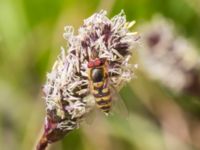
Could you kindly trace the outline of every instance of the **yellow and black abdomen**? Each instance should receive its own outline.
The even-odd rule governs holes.
[[[108,87],[104,87],[104,84],[101,85],[103,86],[98,87],[94,86],[93,93],[93,94],[95,98],[97,107],[103,111],[103,112],[108,113],[109,113],[109,112],[111,108],[111,104],[112,100],[110,90]],[[98,84],[100,83],[95,83]]]

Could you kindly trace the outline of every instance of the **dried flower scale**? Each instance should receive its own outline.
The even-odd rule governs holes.
[[[70,26],[65,27],[64,37],[67,41],[67,54],[64,48],[61,49],[61,52],[50,73],[47,74],[47,81],[43,90],[45,94],[46,107],[47,113],[45,121],[45,128],[44,133],[37,147],[37,150],[41,150],[46,148],[48,144],[56,141],[60,139],[70,131],[78,128],[80,123],[84,118],[95,106],[95,102],[93,98],[91,98],[87,70],[89,61],[94,55],[101,59],[105,59],[108,63],[109,84],[111,84],[116,88],[120,88],[123,83],[130,80],[133,76],[134,65],[129,63],[131,56],[131,52],[132,46],[137,42],[137,33],[130,32],[129,28],[134,25],[134,22],[126,23],[126,18],[123,11],[111,19],[107,18],[106,11],[101,11],[84,20],[83,26],[79,28],[77,36],[74,33],[74,28]]]

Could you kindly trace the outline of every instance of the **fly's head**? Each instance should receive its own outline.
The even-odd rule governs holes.
[[[105,79],[106,77],[107,79],[107,69],[106,60],[98,58],[91,60],[88,62],[88,74],[89,80],[93,83],[103,82]]]

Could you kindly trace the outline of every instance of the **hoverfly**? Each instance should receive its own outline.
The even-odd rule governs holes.
[[[87,66],[88,68],[88,73],[90,90],[95,100],[97,108],[98,108],[107,115],[108,115],[111,110],[115,110],[111,107],[117,107],[114,109],[119,109],[115,111],[121,111],[120,114],[123,112],[123,115],[127,115],[128,113],[128,112],[125,105],[121,99],[119,95],[116,91],[114,87],[109,83],[108,64],[107,60],[102,58],[97,58],[92,59],[89,61]],[[114,106],[113,103],[113,102],[116,102]],[[117,98],[117,102],[116,100]]]
[[[100,108],[103,112],[107,114],[110,111],[111,107],[111,100],[112,102],[110,90],[108,86],[108,77],[107,64],[106,60],[97,58],[93,60],[90,60],[88,63],[88,72],[90,84],[90,88],[91,92],[92,93],[94,97],[98,108]]]

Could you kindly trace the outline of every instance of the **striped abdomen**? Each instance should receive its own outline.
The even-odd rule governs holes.
[[[111,108],[111,102],[112,100],[110,90],[108,87],[102,88],[104,87],[99,87],[101,88],[94,88],[93,94],[95,98],[97,107],[103,111],[105,113],[109,113],[109,112]]]

